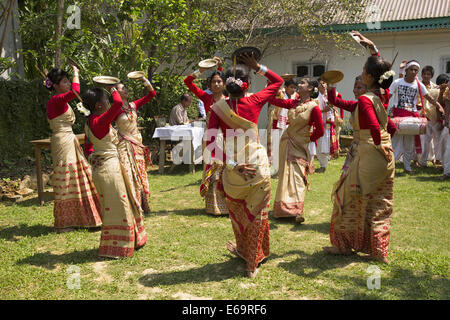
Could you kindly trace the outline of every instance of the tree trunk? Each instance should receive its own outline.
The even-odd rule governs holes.
[[[62,28],[64,13],[64,0],[58,0],[57,17],[57,27],[55,37],[56,43],[55,62],[55,66],[56,68],[60,68],[62,64],[62,48],[60,42],[59,42],[62,35]]]

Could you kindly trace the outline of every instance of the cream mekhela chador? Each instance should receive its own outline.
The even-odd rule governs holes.
[[[142,98],[132,102],[127,102],[128,94],[128,89],[122,84],[118,84],[116,87],[121,96],[124,103],[122,107],[122,111],[115,121],[118,128],[118,134],[119,142],[117,146],[120,160],[127,170],[128,179],[132,186],[132,190],[137,201],[144,213],[150,213],[148,199],[150,194],[148,177],[147,173],[147,169],[151,164],[149,149],[142,144],[142,136],[138,128],[137,118],[138,119],[137,111],[157,95],[148,80],[143,78],[144,83],[148,90],[148,94]]]
[[[74,66],[74,80],[72,85],[67,78],[67,73],[59,69],[53,69],[48,75],[46,83],[47,88],[57,90],[56,94],[47,102],[47,115],[52,133],[50,140],[51,144],[51,153],[54,171],[52,182],[55,197],[54,208],[54,226],[57,231],[68,231],[73,227],[97,227],[101,225],[101,213],[98,195],[91,176],[91,171],[76,136],[73,132],[72,126],[75,122],[75,115],[68,102],[76,98],[76,93],[80,93],[80,86],[78,82],[78,71]]]
[[[119,140],[116,130],[110,125],[121,111],[122,101],[118,92],[114,88],[113,95],[114,102],[109,110],[104,111],[107,107],[103,106],[100,112],[94,113],[89,117],[85,130],[87,138],[93,146],[93,151],[89,157],[92,167],[94,182],[99,193],[103,216],[103,221],[99,251],[99,256],[110,257],[128,257],[132,255],[135,249],[141,247],[146,243],[147,235],[140,206],[127,172],[127,168],[120,162],[117,147]]]

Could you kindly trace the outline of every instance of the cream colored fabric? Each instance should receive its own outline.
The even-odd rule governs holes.
[[[335,186],[333,193],[333,198],[338,198],[341,204],[339,208],[345,207],[355,200],[355,196],[364,196],[368,194],[373,193],[382,182],[388,179],[393,179],[395,174],[395,162],[393,152],[392,155],[392,160],[388,163],[379,147],[375,146],[369,129],[360,129],[358,120],[359,108],[357,107],[350,120],[354,131],[354,141],[352,148],[351,163],[346,162],[349,166],[347,171],[344,171],[343,176]],[[386,111],[379,98],[374,93],[367,93],[363,95],[372,101],[381,129],[381,144],[387,146],[392,147],[391,139],[387,129],[388,117]],[[339,223],[339,216],[338,218],[335,223]]]
[[[92,166],[94,182],[100,195],[100,199],[103,215],[103,222],[100,246],[99,251],[99,256],[118,257],[127,257],[132,255],[135,248],[139,247],[145,244],[147,236],[143,222],[141,209],[137,200],[134,196],[134,191],[132,188],[126,168],[120,163],[117,148],[119,141],[116,130],[111,127],[108,134],[101,139],[97,139],[86,124],[86,130],[89,140],[93,143],[94,151],[90,156]]]
[[[231,110],[225,100],[221,100],[212,106],[214,111],[229,127],[236,130],[234,137],[227,136],[225,140],[225,149],[228,157],[232,157],[234,161],[240,164],[246,163],[255,165],[256,170],[256,174],[253,178],[246,180],[238,173],[228,166],[225,166],[222,177],[222,182],[226,195],[234,200],[241,201],[246,205],[238,212],[229,209],[233,224],[236,223],[243,232],[251,221],[245,211],[247,211],[257,219],[261,219],[261,210],[267,212],[267,206],[270,199],[270,171],[269,164],[265,148],[259,142],[257,125],[239,116]]]
[[[312,168],[312,163],[313,159],[310,153],[309,145],[310,141],[311,127],[309,123],[313,108],[318,105],[317,99],[303,104],[294,109],[289,110],[288,114],[289,126],[282,136],[279,150],[279,178],[273,211],[274,217],[289,217],[301,215],[303,211],[305,193],[307,185],[307,176]]]
[[[77,139],[72,130],[72,126],[75,121],[75,115],[73,111],[69,106],[67,111],[61,115],[53,119],[48,119],[52,133],[50,140],[51,144],[51,154],[53,163],[54,173],[52,177],[52,185],[54,190],[55,200],[54,208],[55,224],[55,228],[80,227],[95,227],[101,225],[101,214],[97,191],[92,180],[91,170],[81,148]]]
[[[126,171],[133,191],[133,195],[142,209],[147,208],[148,204],[147,199],[149,192],[148,178],[146,169],[147,165],[145,157],[145,153],[147,149],[142,143],[142,137],[137,126],[137,114],[135,105],[130,102],[128,112],[124,112],[117,117],[116,122],[118,129],[118,134],[119,142],[117,147],[120,161],[127,169]]]

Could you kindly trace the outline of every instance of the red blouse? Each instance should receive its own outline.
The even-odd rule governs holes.
[[[189,75],[188,77],[184,79],[184,82],[190,91],[196,95],[204,104],[204,106],[206,114],[208,114],[211,108],[211,107],[215,102],[213,94],[209,94],[206,92],[197,87],[193,82],[195,79],[193,76]]]
[[[113,99],[113,103],[111,107],[105,112],[101,114],[91,114],[88,120],[89,128],[96,138],[101,139],[105,137],[109,133],[111,124],[116,118],[120,114],[122,113],[122,107],[121,109],[123,103],[119,93],[115,90],[112,94]],[[92,142],[88,142],[87,135],[86,134],[86,142],[84,145],[84,149],[87,156],[88,156],[94,151]]]
[[[50,120],[55,118],[63,114],[69,109],[68,102],[76,98],[76,96],[71,90],[63,94],[55,95],[51,97],[47,104],[47,116]],[[72,89],[78,94],[80,94],[80,84],[73,82],[72,85]]]
[[[325,131],[322,119],[322,114],[321,110],[319,106],[315,106],[312,111],[309,122],[308,124],[314,128],[312,133],[310,136],[310,140],[314,142],[318,139],[324,135]],[[269,101],[270,104],[283,108],[288,109],[295,108],[298,106],[299,100],[297,99],[287,99],[271,98]]]
[[[228,99],[227,102],[231,109],[241,117],[256,124],[258,120],[261,110],[264,105],[271,97],[275,96],[284,81],[281,77],[271,70],[267,70],[265,75],[271,83],[264,89],[259,92],[247,97],[243,97],[238,100],[237,105],[235,100]],[[226,125],[217,115],[213,110],[211,110],[208,129],[219,129],[220,127],[225,138],[226,136],[226,130],[231,128]],[[212,135],[213,130],[209,131],[207,138],[208,143],[207,144],[210,150],[210,146],[214,144],[215,140],[215,136]]]
[[[205,112],[207,115],[211,108],[211,107],[215,102],[213,94],[209,94],[196,86],[193,82],[195,79],[193,76],[189,75],[188,77],[184,79],[184,82],[190,91],[196,95],[204,104]],[[223,71],[223,67],[219,67],[217,71]]]
[[[137,100],[133,101],[133,102],[135,105],[137,110],[138,110],[152,99],[156,96],[156,94],[155,90],[154,90],[150,92],[145,96]]]
[[[363,96],[359,97],[358,101],[350,100],[344,100],[339,97],[336,97],[336,88],[331,89],[333,90],[328,90],[328,101],[333,105],[346,110],[353,113],[359,104],[359,118],[358,116],[359,124],[361,129],[370,129],[372,137],[375,145],[379,145],[381,142],[381,135],[380,126],[374,109],[371,101],[367,97]],[[395,133],[396,129],[395,125],[388,117],[388,122],[387,131],[392,135]],[[386,109],[389,101],[386,97],[389,93],[389,90],[386,90],[386,92],[383,96],[377,95],[381,100]]]

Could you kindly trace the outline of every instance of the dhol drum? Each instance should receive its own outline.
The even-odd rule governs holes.
[[[427,119],[423,117],[417,118],[419,117],[395,117],[392,119],[396,126],[398,130],[397,130],[396,134],[407,135],[421,135],[426,133],[426,131]]]

